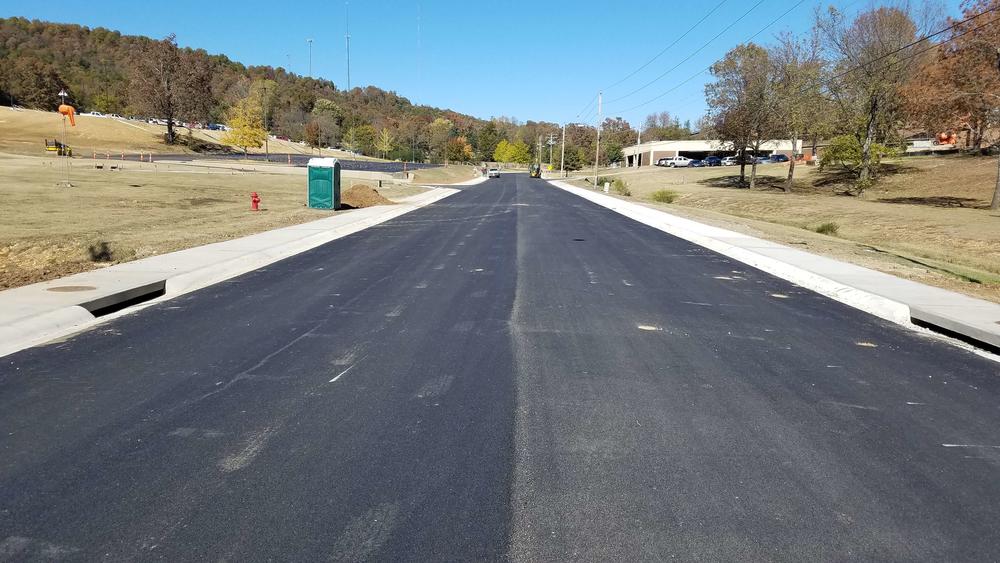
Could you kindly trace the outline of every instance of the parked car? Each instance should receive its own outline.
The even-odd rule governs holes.
[[[493,167],[488,169],[487,176],[489,178],[499,178],[500,176],[500,172],[499,168],[498,168]]]
[[[758,156],[753,160],[755,160],[757,164],[771,163],[770,156]]]
[[[739,164],[739,156],[728,156],[721,159],[721,166],[734,166]]]
[[[784,154],[779,154],[778,153],[770,155],[770,162],[775,163],[789,162],[789,157]]]
[[[706,165],[704,161],[702,160],[690,160],[688,164],[688,167],[705,167]]]
[[[674,168],[675,167],[687,167],[691,161],[689,158],[681,156],[675,156],[662,159],[658,160],[658,165],[663,166]],[[660,164],[661,161],[664,164]]]
[[[712,166],[721,166],[722,162],[722,159],[716,156],[709,156],[702,160],[706,167],[707,166],[711,167]]]
[[[82,114],[82,115],[98,117],[106,117],[103,113],[95,111],[90,111],[92,112],[87,112]]]

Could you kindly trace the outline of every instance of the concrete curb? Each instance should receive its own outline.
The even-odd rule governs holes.
[[[647,225],[711,250],[865,312],[901,325],[912,326],[910,308],[907,304],[844,284],[807,270],[726,242],[718,238],[695,231],[716,231],[718,235],[730,238],[752,238],[729,231],[705,225],[612,197],[569,185],[560,181],[550,181],[552,185]]]
[[[0,357],[80,331],[112,317],[98,317],[93,312],[146,295],[153,295],[158,300],[169,299],[257,269],[400,216],[455,194],[459,190],[434,187],[430,192],[408,198],[395,205],[362,209],[346,214],[226,241],[166,254],[0,292]],[[79,294],[46,293],[54,288],[68,285],[90,287],[96,291],[84,291]],[[334,218],[338,224],[329,226]]]

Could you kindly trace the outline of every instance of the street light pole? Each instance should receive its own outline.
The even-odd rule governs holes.
[[[351,89],[351,81],[350,58],[350,41],[349,22],[350,24],[349,15],[349,3],[345,1],[346,21],[345,33],[346,43],[347,71],[347,88],[349,92]]]
[[[561,156],[561,160],[560,175],[565,178],[565,170],[564,166],[565,162],[565,131],[566,127],[565,122],[562,126],[562,139]]]
[[[597,137],[594,170],[594,188],[597,189],[598,185],[598,178],[597,173],[599,162],[600,147],[602,108],[602,93],[599,92],[598,97],[597,128]]]
[[[309,48],[309,54],[308,65],[309,77],[312,78],[312,48],[313,40],[314,39],[310,38],[306,40],[308,44]]]

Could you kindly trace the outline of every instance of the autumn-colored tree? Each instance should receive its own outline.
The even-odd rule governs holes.
[[[133,106],[153,117],[164,119],[167,123],[166,144],[173,144],[175,140],[175,122],[182,112],[189,112],[188,119],[198,119],[207,114],[212,102],[210,65],[206,59],[198,57],[187,51],[181,52],[176,43],[175,37],[172,33],[161,41],[147,40],[134,58],[129,93]]]
[[[438,117],[429,126],[430,143],[433,151],[447,162],[446,145],[452,134],[453,122],[448,119]]]
[[[9,68],[3,70],[3,81],[8,84],[9,92],[19,105],[40,109],[53,110],[60,104],[59,92],[65,86],[56,70],[51,64],[34,57],[28,56],[17,59]]]
[[[319,123],[312,121],[305,124],[303,131],[305,143],[314,148],[321,146],[321,129]]]
[[[446,147],[446,157],[449,161],[466,162],[472,161],[474,157],[474,153],[471,145],[464,136],[460,136],[448,140]]]
[[[949,131],[965,131],[966,146],[971,149],[981,150],[986,131],[1000,124],[1000,76],[997,49],[1000,45],[1000,26],[996,25],[998,18],[993,12],[1000,10],[1000,0],[973,0],[965,4],[961,21],[949,21],[953,26],[949,35],[935,50],[933,56],[927,58],[903,89],[907,115],[913,122],[921,125],[933,133]],[[972,17],[985,12],[982,16]]]
[[[778,127],[791,141],[793,152],[798,150],[799,141],[818,131],[822,119],[820,109],[824,101],[821,93],[823,62],[820,56],[818,38],[815,34],[804,40],[789,34],[779,36],[778,44],[770,50],[770,57],[775,67],[777,111],[782,115]],[[783,186],[784,193],[790,192],[793,184],[796,158],[790,159],[786,180]]]
[[[381,152],[383,158],[385,158],[391,150],[392,151],[395,145],[395,141],[394,137],[388,128],[383,127],[379,133],[374,146]]]
[[[816,23],[822,45],[833,60],[837,80],[828,82],[827,87],[837,105],[843,133],[855,135],[861,147],[861,156],[854,193],[861,197],[874,180],[877,170],[873,163],[873,146],[884,143],[893,133],[899,121],[902,99],[900,90],[920,65],[919,51],[925,47],[914,40],[933,25],[931,16],[913,13],[906,4],[898,7],[878,7],[861,12],[851,20],[843,13],[831,7],[825,15],[819,14]]]
[[[264,128],[262,110],[258,98],[254,96],[248,96],[235,104],[230,110],[227,122],[229,129],[222,137],[222,142],[231,145],[242,148],[246,157],[249,147],[258,148],[263,145],[267,134]]]
[[[756,156],[764,142],[773,139],[781,129],[781,117],[778,112],[778,93],[776,85],[775,67],[772,63],[767,50],[753,43],[738,46],[727,53],[724,59],[712,65],[711,71],[716,80],[706,86],[707,103],[714,118],[715,128],[721,138],[742,154],[749,150]],[[755,159],[751,164],[750,189],[755,187],[757,163]],[[744,179],[744,165],[745,159],[741,159],[741,184]]]

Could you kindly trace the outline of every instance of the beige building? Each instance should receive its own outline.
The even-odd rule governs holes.
[[[702,159],[709,155],[713,155],[722,157],[737,154],[731,144],[716,140],[674,140],[648,142],[623,148],[623,165],[630,167],[654,165],[658,159],[676,156],[682,156],[694,159]],[[762,156],[766,156],[777,153],[791,156],[795,153],[802,153],[802,141],[798,142],[794,150],[790,140],[777,140],[765,142],[758,153]]]

